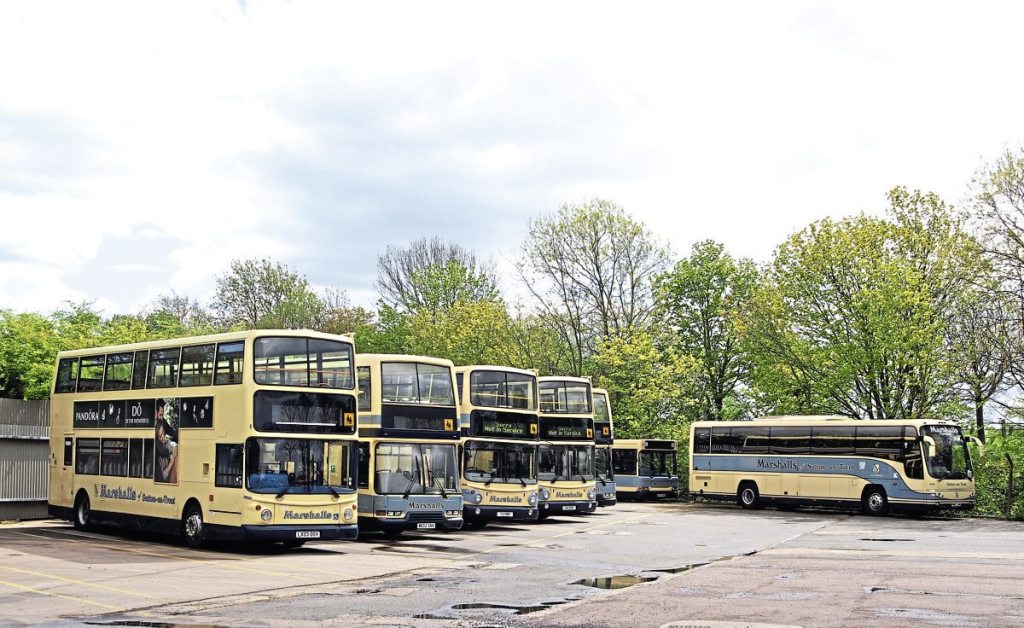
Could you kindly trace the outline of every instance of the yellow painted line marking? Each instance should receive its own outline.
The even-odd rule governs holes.
[[[39,589],[0,580],[0,584],[12,588],[32,593],[49,596],[62,598],[76,602],[87,604],[107,609],[116,610],[121,610],[121,607],[114,606],[75,596],[67,595]]]
[[[150,599],[155,599],[155,596],[137,592],[121,588],[88,582],[71,578],[7,566],[0,565],[0,569],[28,574],[41,577],[69,582],[83,586],[108,590],[116,593],[140,597]]]
[[[203,560],[182,556],[163,553],[104,543],[104,538],[87,534],[82,534],[60,530],[53,530],[53,532],[76,538],[71,539],[53,536],[47,536],[18,531],[16,534],[49,540],[53,540],[72,543],[82,543],[89,541],[96,546],[112,550],[200,563],[216,567],[221,567],[265,575],[269,573],[295,579],[302,579],[302,577],[294,574],[280,573],[276,570],[264,569],[251,569],[244,567],[230,564],[230,562],[247,562],[257,560],[257,558],[216,558],[212,560]],[[359,579],[351,574],[325,568],[321,569],[306,568],[290,565],[289,569],[317,575],[321,575],[328,571],[349,579]],[[140,544],[133,541],[126,542]]]

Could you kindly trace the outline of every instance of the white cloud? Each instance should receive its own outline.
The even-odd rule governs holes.
[[[885,191],[897,183],[934,190],[957,201],[974,170],[1003,147],[1024,142],[1016,62],[1024,15],[1016,5],[913,3],[682,4],[540,3],[247,4],[244,11],[234,3],[70,3],[4,5],[0,10],[0,59],[0,96],[0,308],[51,309],[67,299],[96,299],[111,311],[129,311],[171,289],[204,299],[212,293],[214,278],[236,257],[271,256],[290,263],[318,284],[340,284],[357,302],[372,306],[375,254],[417,236],[444,235],[506,264],[515,259],[528,217],[567,202],[601,195],[623,205],[684,254],[697,239],[716,238],[738,254],[765,260],[782,237],[815,219],[883,208]]]

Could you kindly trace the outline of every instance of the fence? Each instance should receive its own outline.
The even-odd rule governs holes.
[[[49,401],[26,401],[0,398],[0,520],[43,518],[47,517],[48,462],[49,452]]]

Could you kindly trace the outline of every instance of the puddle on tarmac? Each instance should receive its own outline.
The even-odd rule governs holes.
[[[485,609],[508,610],[514,611],[514,615],[522,615],[545,610],[554,606],[567,603],[570,600],[556,600],[558,601],[543,602],[539,605],[525,606],[521,606],[487,603],[470,603],[458,604],[451,607],[454,611],[465,610],[481,610]],[[419,618],[429,618],[427,617],[422,617],[416,616]]]
[[[645,570],[649,572],[674,574],[688,571],[692,569],[710,564],[709,562],[702,562],[674,568],[653,569]]]
[[[592,587],[602,589],[621,589],[655,580],[657,580],[658,576],[650,576],[650,577],[631,575],[621,575],[611,577],[582,579],[574,582],[572,584]]]

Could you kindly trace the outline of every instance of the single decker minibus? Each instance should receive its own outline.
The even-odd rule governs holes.
[[[612,462],[616,477],[617,495],[623,499],[643,500],[649,498],[675,497],[678,493],[679,476],[677,470],[676,441],[664,439],[629,439],[615,441],[612,450]]]

